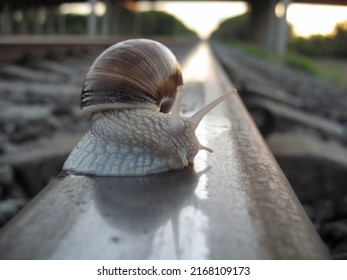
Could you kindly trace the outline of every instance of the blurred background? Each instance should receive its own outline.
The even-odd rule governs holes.
[[[335,257],[347,252],[347,28],[347,1],[335,0],[279,1],[275,0],[255,1],[158,1],[110,0],[99,1],[39,0],[24,1],[16,0],[0,0],[0,227],[9,221],[19,210],[60,172],[62,165],[71,150],[90,126],[90,121],[79,115],[79,96],[85,73],[98,54],[108,46],[123,39],[143,37],[156,39],[169,47],[181,62],[200,40],[208,41],[218,59],[234,84],[265,140],[288,179],[318,231]]]

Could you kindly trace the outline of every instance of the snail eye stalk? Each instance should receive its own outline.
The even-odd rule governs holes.
[[[189,118],[190,120],[194,125],[195,129],[197,128],[199,124],[206,114],[212,110],[212,109],[224,100],[229,96],[233,95],[233,94],[237,93],[237,90],[233,88],[233,89],[230,90],[223,95],[213,101],[202,108],[194,114]]]

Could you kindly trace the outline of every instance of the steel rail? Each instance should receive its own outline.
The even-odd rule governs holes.
[[[48,56],[55,58],[59,58],[72,53],[76,55],[90,51],[94,51],[95,48],[105,48],[117,42],[131,38],[128,36],[88,36],[82,35],[78,36],[58,35],[20,35],[14,36],[8,35],[0,36],[0,63],[9,63],[18,62],[29,57],[30,58],[40,58]],[[186,44],[193,44],[197,39],[193,37],[178,36],[174,38],[167,36],[151,37],[153,39],[169,45]]]
[[[0,231],[0,258],[5,259],[329,259],[330,256],[285,177],[258,131],[239,97],[235,94],[207,115],[196,132],[201,143],[213,149],[215,153],[199,152],[194,164],[183,170],[142,177],[93,177],[62,174],[52,182],[40,193],[12,220]],[[233,87],[206,43],[201,43],[186,60],[183,66],[186,88],[186,94],[182,100],[184,113],[190,114],[223,92]]]

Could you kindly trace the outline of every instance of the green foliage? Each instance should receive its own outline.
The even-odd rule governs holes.
[[[288,35],[289,39],[288,48],[290,52],[307,56],[316,57],[329,57],[327,56],[336,57],[347,57],[347,21],[337,24],[332,35],[328,36],[315,35],[308,38],[296,37],[293,31],[293,27],[289,25]],[[248,30],[250,15],[251,14],[248,13],[227,19],[220,24],[218,29],[211,35],[211,39],[218,40],[222,42],[235,42],[239,44],[240,41],[245,42],[248,40]],[[257,55],[264,56],[264,53],[252,47],[252,49],[248,46],[248,51],[253,52]],[[288,60],[293,62],[293,66],[298,64],[290,59]],[[306,66],[302,65],[304,69]]]
[[[223,41],[245,41],[248,39],[247,36],[247,31],[250,15],[249,13],[245,13],[245,14],[227,19],[220,24],[218,29],[211,34],[211,39],[213,39]]]
[[[290,67],[307,73],[315,75],[319,74],[315,66],[311,62],[309,59],[304,56],[294,52],[287,52],[280,60],[281,62]]]
[[[333,43],[331,38],[320,36],[322,35],[316,35],[309,38],[295,37],[289,40],[289,49],[296,52],[304,55],[313,56],[327,56],[333,52],[333,47],[334,49]]]
[[[254,44],[249,43],[242,41],[230,41],[229,44],[245,53],[261,58],[273,60],[273,56],[267,52],[267,51],[260,47]]]
[[[344,21],[344,22],[337,24],[334,31],[335,35],[334,38],[336,55],[339,56],[343,57],[347,57],[347,21]]]
[[[248,54],[254,56],[271,61],[284,64],[292,68],[311,74],[317,74],[318,72],[315,67],[310,61],[309,59],[304,56],[294,52],[288,52],[283,56],[278,56],[273,54],[266,51],[262,48],[250,43],[240,42],[232,42],[232,46],[243,52]]]
[[[260,58],[287,65],[287,66],[319,77],[327,81],[337,84],[341,84],[345,79],[345,72],[337,70],[332,66],[326,65],[320,66],[314,58],[325,57],[347,58],[347,21],[337,24],[332,35],[328,36],[322,36],[318,35],[307,38],[295,37],[292,26],[289,26],[288,34],[289,40],[288,51],[284,56],[280,57],[268,52],[259,46],[247,42],[247,32],[248,22],[250,15],[245,14],[238,17],[228,19],[221,23],[218,29],[212,34],[211,38],[232,46],[246,53]]]
[[[315,61],[307,57],[297,53],[289,51],[282,59],[281,57],[281,62],[290,67],[318,77],[326,81],[330,82],[334,84],[341,85],[343,84],[340,73],[334,69],[330,67],[321,67],[316,64]]]
[[[196,33],[186,27],[183,23],[178,20],[173,16],[163,12],[153,11],[147,11],[138,14],[139,19],[141,28],[140,33],[145,36],[168,35],[172,36],[179,35],[189,35],[196,36]]]
[[[87,18],[85,15],[71,14],[67,14],[65,15],[65,19],[66,31],[65,29],[66,34],[71,35],[82,35],[87,34]]]
[[[244,42],[230,42],[225,44],[232,46],[240,51],[248,54],[254,56],[274,62],[283,64],[291,68],[313,75],[317,76],[329,82],[337,84],[342,84],[339,75],[335,72],[330,69],[321,68],[315,65],[315,63],[309,58],[305,56],[298,53],[292,51],[288,51],[284,56],[278,56],[265,51],[265,50],[253,44]]]
[[[296,37],[291,36],[289,43],[289,49],[298,53],[309,56],[316,57],[328,56],[335,57],[347,57],[347,21],[345,21],[336,25],[335,29],[332,35],[328,36],[315,35],[308,38]]]
[[[174,17],[168,14],[162,12],[152,11],[148,11],[146,12],[142,12],[137,14],[140,30],[140,34],[144,36],[158,36],[162,35],[169,36],[182,35],[186,35],[197,36],[195,32],[189,29],[181,22]],[[66,33],[71,35],[82,34],[87,34],[87,17],[83,15],[72,14],[68,14],[65,16],[66,24]],[[99,24],[102,19],[98,18]]]

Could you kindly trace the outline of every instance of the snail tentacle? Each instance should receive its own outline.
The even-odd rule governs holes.
[[[236,89],[232,89],[228,91],[223,95],[213,101],[202,108],[189,118],[194,124],[196,129],[205,115],[209,112],[220,103],[228,97],[236,93],[237,91]]]

